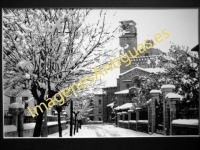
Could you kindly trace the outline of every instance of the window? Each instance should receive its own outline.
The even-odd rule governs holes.
[[[99,105],[101,105],[101,99],[99,99]]]
[[[129,88],[130,86],[130,84],[126,84],[126,88]]]
[[[99,108],[99,114],[101,114],[102,110],[101,112],[101,108]]]
[[[28,106],[28,97],[22,97],[22,104],[24,104],[25,108],[26,110]]]
[[[16,97],[10,97],[10,104],[17,102],[16,101]]]

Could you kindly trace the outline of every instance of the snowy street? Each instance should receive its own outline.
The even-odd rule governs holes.
[[[157,134],[150,135],[150,134],[145,133],[141,132],[137,132],[133,130],[126,129],[118,127],[113,126],[115,125],[99,124],[96,124],[92,125],[82,125],[81,129],[78,130],[72,138],[74,137],[77,138],[82,138],[89,137],[87,138],[94,137],[114,137],[163,137],[163,135]],[[62,137],[67,138],[71,138],[69,135],[69,126],[68,129],[62,131]],[[59,138],[59,134],[57,133],[55,133],[47,136],[50,138]]]

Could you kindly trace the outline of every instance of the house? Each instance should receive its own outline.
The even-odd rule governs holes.
[[[91,109],[88,114],[88,115],[90,119],[90,120],[95,121],[103,121],[103,96],[104,94],[102,90],[95,92],[93,97],[92,97],[90,101],[90,105],[89,105]]]

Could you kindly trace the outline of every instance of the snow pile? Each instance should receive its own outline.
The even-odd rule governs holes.
[[[198,121],[199,123],[198,119],[175,119],[177,120],[173,120],[172,123],[172,124],[176,124],[189,125],[197,125],[198,127]]]
[[[26,123],[22,126],[24,126],[24,130],[30,129],[34,129],[35,127],[35,123]]]
[[[4,132],[12,132],[17,131],[17,127],[14,125],[5,125],[4,128]]]

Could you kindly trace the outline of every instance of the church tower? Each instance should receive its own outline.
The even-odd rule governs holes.
[[[121,27],[123,31],[123,34],[119,37],[119,41],[120,45],[121,46],[123,50],[119,53],[121,54],[128,51],[129,50],[131,50],[131,52],[134,47],[137,49],[137,30],[135,26],[137,24],[134,21],[130,20],[126,21],[121,21],[120,24],[121,22]],[[121,67],[120,68],[120,73],[122,73],[132,68],[132,65],[128,66],[126,66],[122,63]]]
[[[129,49],[134,57],[136,55],[135,50],[136,52],[138,48],[137,43],[137,28],[135,27],[136,23],[134,21],[130,20],[127,21],[121,21],[121,27],[123,32],[121,36],[119,38],[119,43],[122,48],[121,47],[120,55],[124,53],[126,53],[129,57],[131,61],[131,64],[128,66],[124,66],[127,64],[123,63],[121,64],[120,69],[120,74],[125,72],[135,67],[148,68],[160,67],[163,65],[164,61],[163,61],[159,60],[161,55],[162,55],[162,51],[158,49],[154,48],[154,43],[153,40],[148,40],[148,43],[151,43],[153,46],[152,48],[146,48],[144,53],[140,53],[138,52],[139,55],[135,58],[133,58],[130,56]],[[140,43],[142,44],[146,47],[145,43]],[[163,58],[161,59],[163,60]]]

